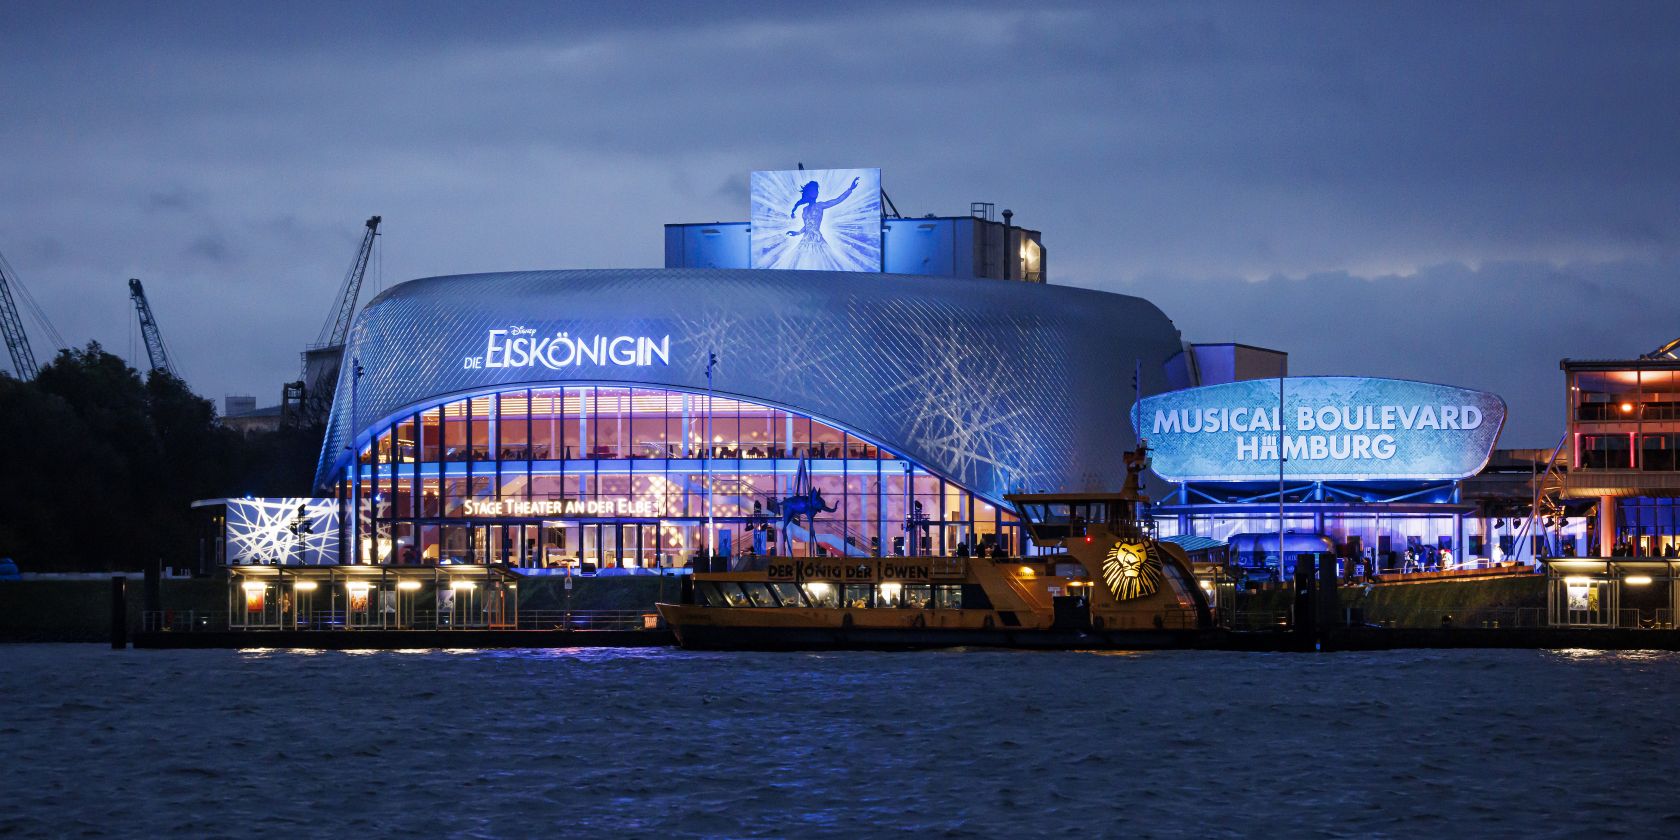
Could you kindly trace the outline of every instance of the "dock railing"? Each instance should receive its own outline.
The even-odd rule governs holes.
[[[1230,613],[1231,619],[1230,629],[1236,631],[1260,631],[1288,629],[1291,625],[1291,614],[1285,610],[1259,610],[1257,611],[1234,611]]]

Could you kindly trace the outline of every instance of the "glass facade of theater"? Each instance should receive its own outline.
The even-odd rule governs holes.
[[[690,392],[627,387],[555,386],[513,389],[424,404],[378,427],[338,486],[339,496],[356,510],[350,545],[355,562],[379,564],[502,564],[526,568],[572,566],[584,572],[614,568],[682,567],[701,554],[807,556],[885,556],[946,555],[981,549],[1019,550],[1016,519],[995,504],[871,441],[794,411]],[[779,512],[798,506],[815,507],[815,519],[785,520]]]

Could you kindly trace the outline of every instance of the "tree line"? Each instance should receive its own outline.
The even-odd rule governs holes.
[[[0,519],[0,555],[13,557],[22,571],[138,571],[159,560],[166,566],[196,566],[202,513],[191,508],[193,500],[234,496],[309,496],[322,439],[321,427],[290,428],[247,436],[219,425],[213,401],[195,394],[178,378],[161,370],[143,374],[93,341],[82,349],[63,350],[29,382],[0,373]]]

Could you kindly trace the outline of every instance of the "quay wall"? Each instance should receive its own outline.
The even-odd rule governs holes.
[[[107,642],[110,638],[110,576],[73,578],[30,578],[0,581],[0,642]],[[520,582],[520,610],[627,610],[652,611],[657,600],[676,601],[681,583],[679,578],[633,577],[574,578],[569,606],[562,577],[528,578]],[[228,585],[225,577],[204,578],[166,578],[160,581],[161,609],[179,612],[194,610],[210,613],[226,613]],[[142,629],[145,583],[143,576],[129,576],[126,589],[127,617],[131,636]]]
[[[1514,627],[1519,617],[1528,625],[1544,620],[1546,577],[1538,573],[1466,580],[1433,580],[1352,585],[1339,588],[1340,607],[1362,610],[1365,623],[1380,624],[1391,622],[1397,628],[1439,628],[1444,616],[1451,616],[1453,625],[1460,627],[1479,627],[1484,622],[1499,622],[1501,627]],[[1285,612],[1291,608],[1294,591],[1285,587],[1239,594],[1237,608],[1244,611]]]
[[[1480,627],[1483,621],[1499,621],[1501,627],[1513,627],[1518,610],[1525,610],[1528,623],[1544,608],[1545,580],[1540,574],[1497,578],[1351,586],[1340,588],[1340,605],[1362,609],[1366,623],[1388,623],[1400,628],[1439,628],[1443,615],[1451,615],[1457,627]],[[29,579],[0,582],[0,642],[103,642],[109,640],[109,577],[74,579]],[[569,604],[562,577],[535,577],[520,581],[520,610],[652,610],[657,600],[676,601],[680,578],[626,577],[574,578]],[[168,610],[219,613],[227,609],[227,582],[220,577],[197,579],[167,578],[161,581],[162,608]],[[1238,610],[1287,612],[1292,604],[1292,592],[1283,588],[1240,594]],[[140,631],[144,604],[144,580],[136,575],[127,582],[127,612],[131,633]]]

